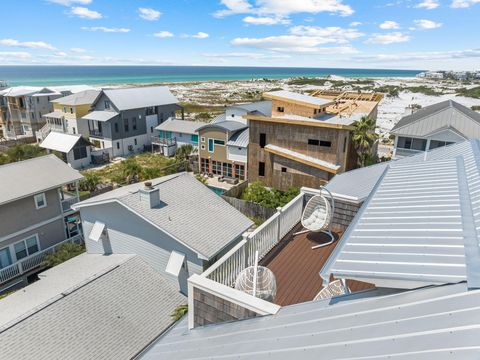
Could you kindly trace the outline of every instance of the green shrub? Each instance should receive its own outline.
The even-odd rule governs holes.
[[[171,315],[174,321],[177,321],[181,319],[188,311],[188,305],[180,305],[175,309],[173,314]]]
[[[43,261],[44,266],[51,267],[58,265],[86,251],[84,245],[80,245],[73,243],[66,243],[61,245],[55,253],[48,254],[45,258],[44,263]]]
[[[252,202],[257,203],[267,208],[275,209],[275,208],[284,206],[286,204],[299,194],[300,190],[297,188],[290,188],[285,192],[280,191],[275,189],[271,189],[266,187],[260,182],[253,182],[245,190],[242,195],[242,199],[248,201]]]

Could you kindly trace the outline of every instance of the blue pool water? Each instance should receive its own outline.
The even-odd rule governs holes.
[[[226,190],[219,188],[211,186],[208,186],[210,189],[218,195],[223,195],[226,191]]]

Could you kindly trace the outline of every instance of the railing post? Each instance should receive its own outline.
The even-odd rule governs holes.
[[[277,241],[278,243],[281,239],[281,235],[280,237],[281,231],[281,217],[282,209],[281,207],[277,207],[276,209],[278,214],[277,219]]]
[[[250,246],[249,237],[248,239],[249,234],[250,233],[246,232],[242,234],[242,237],[245,242],[245,243],[243,247],[244,264],[244,268],[247,268],[248,266],[249,247]]]
[[[19,274],[23,274],[24,271],[23,270],[22,262],[20,261],[17,263],[18,265]]]

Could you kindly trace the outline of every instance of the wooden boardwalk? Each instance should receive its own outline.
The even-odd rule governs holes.
[[[306,233],[285,239],[264,258],[260,265],[267,266],[275,274],[277,285],[277,292],[275,303],[282,306],[314,300],[313,299],[322,287],[322,282],[319,273],[328,258],[338,243],[337,241],[330,245],[313,250],[310,247],[329,241],[329,237],[321,233]],[[356,281],[348,281],[348,285],[352,292],[368,289],[373,287],[373,285]]]

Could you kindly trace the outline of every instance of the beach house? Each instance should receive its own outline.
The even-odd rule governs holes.
[[[89,141],[95,146],[91,155],[98,156],[107,155],[111,158],[130,155],[146,149],[150,149],[152,138],[155,134],[155,127],[170,117],[175,117],[176,110],[182,110],[176,98],[167,87],[159,86],[143,87],[103,90],[93,103],[90,113],[81,118],[87,122]]]
[[[479,237],[475,229],[478,225],[477,202],[480,179],[480,142],[475,139],[417,155],[337,175],[327,187],[336,201],[332,219],[338,240],[332,243],[321,233],[297,233],[298,223],[304,215],[305,206],[317,196],[324,196],[333,205],[329,193],[303,188],[301,194],[258,228],[228,254],[202,274],[189,278],[189,314],[142,353],[144,359],[189,359],[214,356],[222,360],[234,356],[253,359],[269,354],[279,359],[308,358],[387,357],[436,359],[443,355],[460,359],[474,358],[480,349],[477,344],[480,311],[476,305],[480,299],[480,265]],[[257,282],[258,297],[237,288],[244,269],[254,265],[257,257],[263,267],[257,274],[263,279],[267,268],[275,277],[275,287],[268,287],[275,299],[269,302],[262,297],[266,288],[264,281]],[[360,200],[359,206],[350,224],[343,231],[335,219],[348,215],[343,204]]]
[[[400,158],[406,156],[471,139],[480,139],[480,113],[472,110],[452,100],[447,100],[426,107],[418,110],[402,118],[391,130],[391,134],[395,135],[395,140],[393,154],[393,158]]]
[[[354,168],[357,164],[357,156],[352,138],[353,124],[364,116],[368,116],[376,120],[378,104],[383,95],[374,93],[323,92],[319,91],[311,95],[306,95],[282,90],[264,93],[263,97],[271,100],[271,115],[249,114],[244,116],[249,122],[248,181],[260,181],[268,186],[283,190],[293,187],[307,186],[317,188],[331,179],[334,175]]]
[[[79,200],[78,193],[67,191],[66,185],[78,183],[83,176],[53,155],[49,155],[41,157],[0,166],[0,176],[2,183],[0,190],[0,290],[10,287],[20,282],[25,282],[27,276],[37,271],[41,268],[45,254],[53,251],[61,244],[68,241],[79,241],[80,232],[78,215],[72,210],[71,205]]]
[[[255,114],[265,116],[271,115],[271,101],[262,101],[248,104],[240,104],[227,107],[225,113],[216,117],[208,124],[198,129],[199,135],[199,152],[200,172],[228,179],[246,180],[247,176],[247,170],[249,139],[248,123],[245,117],[248,114]]]
[[[80,211],[87,252],[99,254],[134,254],[139,256],[179,288],[183,293],[187,292],[186,281],[190,275],[200,273],[242,239],[242,234],[254,223],[238,211],[187,172],[154,179],[144,184],[134,184],[120,188],[75,204],[74,208]]]
[[[202,122],[190,121],[175,118],[171,117],[162,123],[155,128],[158,132],[158,136],[154,136],[152,139],[152,145],[154,149],[159,148],[161,153],[166,156],[174,156],[177,149],[184,145],[191,145],[196,150],[198,150],[198,129],[204,125],[206,125]]]

